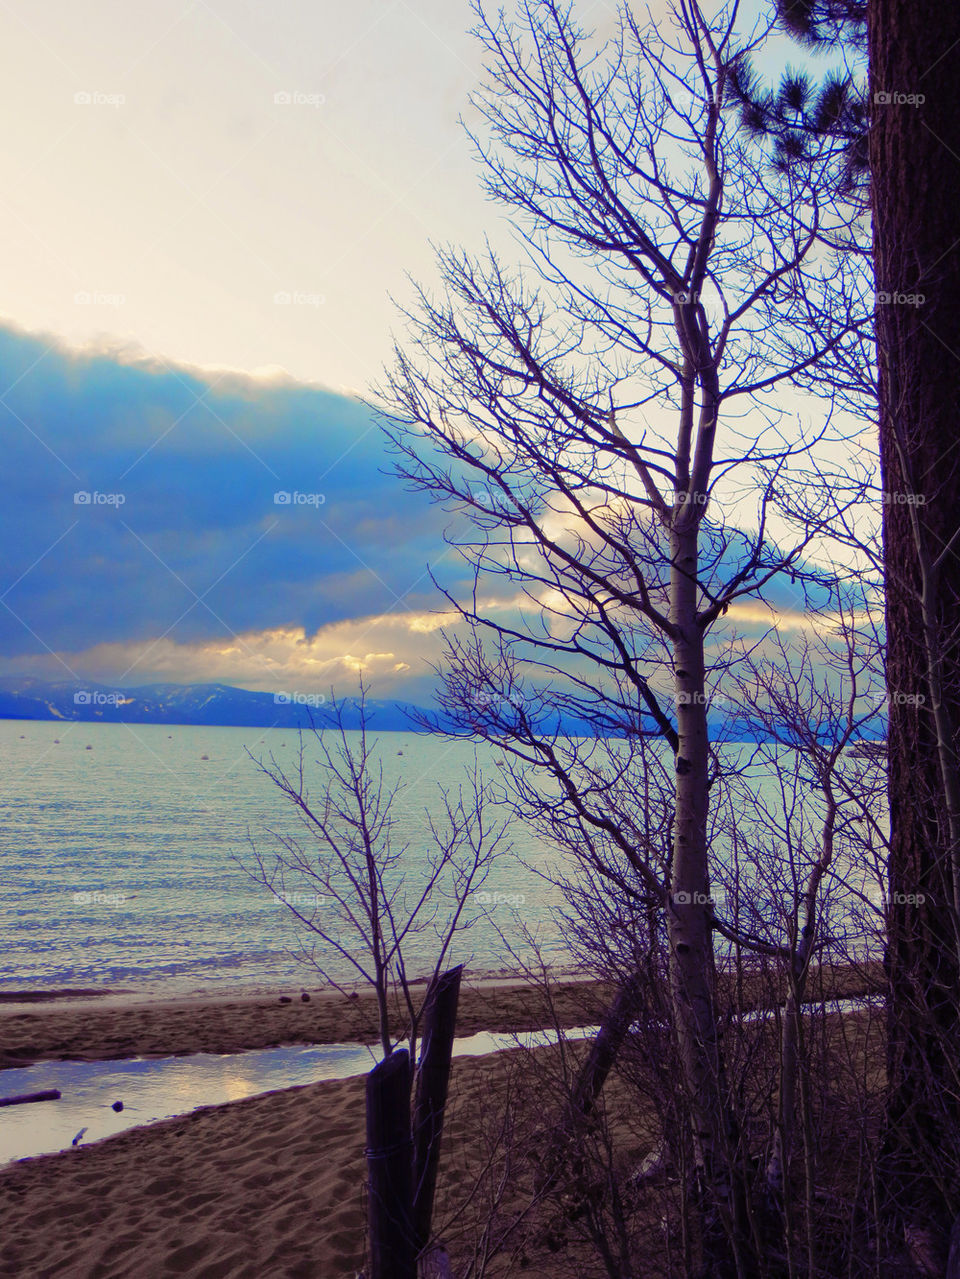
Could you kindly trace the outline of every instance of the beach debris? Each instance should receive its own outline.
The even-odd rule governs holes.
[[[280,996],[279,1001],[280,1004],[288,1004],[292,1003],[292,998],[288,996]]]
[[[309,993],[305,991],[301,991],[301,1002],[306,1003],[310,1002],[311,997]]]
[[[5,1097],[0,1097],[0,1107],[21,1104],[25,1104],[50,1100],[60,1100],[62,1095],[59,1089],[49,1089],[33,1093],[16,1095]]]
[[[205,754],[201,755],[201,760],[209,760],[209,755]]]
[[[86,750],[90,751],[93,749],[92,745],[87,744],[85,748]]]
[[[78,1146],[88,1129],[87,1127],[83,1127],[73,1138],[71,1144],[74,1147]]]
[[[116,1112],[122,1112],[124,1108],[124,1104],[122,1100],[118,1100],[112,1103],[112,1109]]]

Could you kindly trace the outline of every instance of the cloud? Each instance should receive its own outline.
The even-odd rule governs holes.
[[[410,696],[429,687],[442,650],[441,627],[457,624],[429,580],[428,563],[456,597],[470,599],[469,569],[442,537],[452,518],[391,475],[382,435],[364,404],[272,369],[252,378],[232,369],[201,369],[166,363],[127,346],[68,350],[54,340],[0,326],[0,410],[7,478],[0,520],[5,555],[0,582],[0,660],[9,671],[130,683],[220,681],[259,689],[319,691],[363,677],[383,695]],[[783,578],[765,588],[766,603],[743,600],[732,607],[726,620],[749,632],[808,626],[800,589]],[[514,621],[537,605],[512,585],[512,593],[478,599],[479,611]],[[546,587],[539,598],[557,635],[577,624],[568,603]],[[585,532],[574,513],[555,500],[546,518],[564,538]]]
[[[8,480],[0,520],[6,553],[0,589],[0,656],[9,659],[52,652],[82,652],[107,645],[132,646],[158,640],[206,651],[237,636],[303,631],[308,636],[339,621],[398,609],[427,611],[434,597],[425,567],[443,557],[442,515],[390,474],[382,437],[370,411],[359,402],[270,370],[269,376],[247,377],[234,370],[200,370],[157,361],[128,348],[70,351],[48,339],[0,327],[0,412]]]
[[[355,694],[360,676],[377,696],[408,696],[414,680],[425,677],[425,661],[438,661],[443,646],[439,627],[455,624],[453,615],[401,612],[337,621],[309,635],[302,626],[284,626],[240,633],[226,638],[184,643],[167,636],[144,642],[106,641],[81,651],[23,656],[7,663],[12,672],[57,680],[71,677],[126,686],[172,682],[201,683],[218,682],[264,691],[328,692],[332,687],[339,696]]]

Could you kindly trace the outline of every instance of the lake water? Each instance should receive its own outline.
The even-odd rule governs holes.
[[[296,1045],[224,1055],[200,1054],[170,1058],[85,1062],[46,1062],[20,1069],[0,1071],[0,1092],[6,1097],[55,1088],[62,1092],[61,1100],[5,1107],[0,1115],[0,1163],[88,1144],[137,1126],[188,1113],[202,1106],[219,1105],[278,1089],[367,1074],[380,1058],[376,1052],[362,1045],[349,1043],[313,1046]],[[454,1040],[453,1057],[476,1056],[522,1046],[530,1048],[557,1041],[556,1031],[515,1034],[483,1032]],[[594,1026],[563,1031],[563,1040],[578,1040],[597,1032]],[[116,1101],[123,1103],[120,1112],[113,1109]]]
[[[298,739],[295,731],[234,728],[0,721],[0,767],[4,780],[0,816],[0,990],[106,987],[171,994],[241,987],[253,990],[318,983],[317,974],[295,960],[296,938],[288,912],[264,887],[252,883],[232,858],[251,860],[251,840],[266,856],[278,847],[271,830],[297,835],[301,830],[291,806],[249,758],[273,755],[285,767],[297,761]],[[422,874],[429,837],[423,808],[436,808],[437,782],[456,788],[475,756],[474,746],[420,734],[384,733],[377,738],[386,782],[402,778],[406,788],[397,805],[397,839],[411,842],[405,860],[411,884]],[[567,957],[553,917],[557,894],[512,856],[495,866],[483,889],[497,897],[490,917],[465,934],[450,959],[486,972],[512,964],[496,929],[522,945],[520,920],[535,930],[556,963]],[[517,825],[512,839],[525,860],[542,866],[553,854]],[[411,946],[412,967],[426,972],[434,946],[428,936]],[[480,752],[484,776],[495,776],[494,751]],[[347,977],[347,963],[329,956],[332,969]]]
[[[288,773],[299,758],[296,731],[233,728],[0,721],[0,767],[4,781],[0,819],[0,991],[70,987],[127,988],[142,994],[316,986],[320,976],[296,958],[297,938],[289,912],[266,888],[251,881],[234,859],[252,863],[252,845],[267,858],[278,848],[277,833],[303,837],[293,807],[250,759],[273,756]],[[563,904],[559,892],[528,867],[546,868],[561,857],[515,821],[510,832],[517,854],[499,859],[481,890],[493,899],[465,910],[477,923],[456,941],[448,959],[483,973],[516,967],[502,936],[520,953],[527,951],[524,929],[532,930],[551,965],[571,962],[556,915]],[[397,842],[409,844],[403,863],[410,891],[423,884],[430,844],[425,808],[437,813],[438,783],[456,790],[476,759],[486,779],[498,776],[495,749],[415,733],[382,733],[375,739],[386,785],[402,779],[405,789],[395,805]],[[431,970],[436,940],[428,933],[407,942],[408,967],[417,976]],[[335,977],[356,980],[346,960],[327,949],[324,960]],[[779,796],[772,773],[758,776],[759,785],[775,811]],[[768,870],[767,880],[789,892],[790,877]],[[866,877],[856,888],[862,899],[880,892]],[[319,886],[288,880],[287,896]],[[318,769],[311,794],[318,795]]]

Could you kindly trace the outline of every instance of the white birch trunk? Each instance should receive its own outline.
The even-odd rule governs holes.
[[[712,1188],[723,1165],[723,1119],[722,1072],[717,1027],[707,834],[708,800],[708,739],[702,631],[697,621],[697,564],[698,521],[681,509],[672,533],[671,620],[675,626],[674,655],[679,743],[675,763],[676,798],[668,927],[672,1002],[686,1089],[692,1112],[694,1155],[698,1170]]]

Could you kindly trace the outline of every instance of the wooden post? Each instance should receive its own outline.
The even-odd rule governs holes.
[[[429,1240],[439,1164],[440,1147],[448,1088],[460,986],[463,966],[459,965],[445,973],[430,987],[424,1010],[424,1027],[414,1109],[413,1133],[414,1149],[413,1176],[413,1212],[414,1236],[418,1253],[427,1247]]]
[[[375,1067],[367,1077],[366,1100],[370,1279],[416,1279],[416,1254],[412,1225],[412,1148],[410,1128],[410,1061],[407,1049],[397,1049]]]
[[[643,1001],[639,979],[634,977],[621,985],[605,1015],[554,1131],[551,1143],[539,1159],[540,1167],[537,1189],[541,1193],[553,1185],[571,1159],[571,1145],[582,1122],[590,1116],[633,1022],[642,1008]]]

